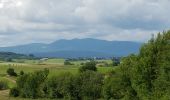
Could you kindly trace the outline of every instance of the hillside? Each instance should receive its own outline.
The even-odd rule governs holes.
[[[0,60],[4,60],[7,61],[11,59],[18,59],[31,58],[28,56],[23,54],[19,54],[11,52],[0,52]]]
[[[45,44],[37,43],[30,44],[18,46],[8,47],[2,47],[1,46],[0,51],[5,51],[18,53],[27,54],[33,54],[37,56],[46,57],[102,57],[121,56],[125,56],[132,53],[138,53],[138,51],[141,45],[141,43],[126,41],[108,41],[95,39],[91,39],[87,38],[88,39],[82,39],[64,40],[59,40],[49,44]]]

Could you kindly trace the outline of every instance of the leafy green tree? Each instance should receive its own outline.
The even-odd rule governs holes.
[[[7,74],[11,76],[17,76],[17,74],[14,70],[13,68],[8,68],[7,70]]]
[[[170,31],[167,31],[162,34],[159,33],[156,38],[153,36],[150,41],[149,41],[142,46],[138,55],[131,55],[127,57],[124,58],[121,62],[120,66],[120,70],[121,74],[117,76],[119,76],[119,80],[114,78],[112,79],[113,78],[106,80],[106,81],[104,85],[105,96],[107,99],[110,98],[114,98],[119,97],[119,99],[131,100],[133,99],[138,100],[167,100],[170,96],[168,95],[170,92],[170,85],[169,87],[170,81]],[[115,97],[114,95],[109,95],[113,93],[118,94],[120,94]],[[114,85],[115,81],[118,84]],[[121,84],[122,85],[118,85],[120,82]],[[115,86],[110,85],[108,84],[112,84]],[[119,90],[121,90],[121,93],[118,91]],[[117,92],[115,91],[112,90],[116,90],[117,89]],[[113,81],[111,82],[108,81]]]
[[[43,97],[45,95],[43,91],[43,85],[45,81],[47,78],[49,71],[48,69],[44,69],[43,71],[37,71],[33,73],[25,74],[21,76],[17,79],[17,87],[20,92],[20,96],[28,98],[32,98]]]
[[[82,73],[81,72],[80,77],[81,90],[80,94],[83,100],[95,100],[101,97],[102,93],[101,95],[102,90],[103,80],[103,75],[97,72],[91,71],[87,71]]]
[[[62,74],[58,76],[54,76],[48,79],[45,86],[46,90],[47,96],[51,98],[60,98],[71,99],[72,97],[71,92],[72,94],[72,86],[71,81],[72,83],[73,75],[70,73],[65,73],[63,74]]]
[[[102,86],[103,82],[103,76],[99,73],[91,71],[87,71],[82,73],[81,73],[75,76],[70,73],[65,73],[58,76],[54,76],[48,79],[46,83],[45,84],[44,90],[47,95],[46,97],[54,99],[65,98],[63,99],[74,100],[93,100],[97,99],[101,97]]]
[[[81,72],[84,72],[89,70],[93,71],[97,71],[96,62],[94,61],[89,61],[91,62],[87,62],[79,68],[80,73]]]
[[[20,75],[24,75],[24,71],[20,71]]]

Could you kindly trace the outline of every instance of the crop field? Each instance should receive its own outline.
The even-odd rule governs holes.
[[[24,71],[24,73],[28,73],[33,72],[39,70],[43,70],[44,68],[48,68],[49,70],[49,77],[53,76],[58,75],[65,72],[69,72],[73,74],[75,74],[79,72],[79,70],[78,70],[81,65],[81,63],[84,63],[88,61],[72,61],[73,65],[64,65],[64,59],[49,59],[45,61],[33,60],[28,60],[24,59],[18,60],[16,59],[12,62],[5,62],[1,61],[0,64],[0,81],[2,80],[7,82],[9,87],[10,88],[14,87],[16,83],[16,77],[12,77],[8,76],[6,71],[7,71],[8,68],[14,68],[15,72],[19,74],[21,72],[19,71]],[[3,90],[1,91],[0,92],[0,100],[32,100],[30,99],[13,98],[9,97],[9,90]],[[115,68],[113,67],[97,67],[98,71],[104,74],[105,73]],[[106,61],[104,62],[111,63],[111,60],[101,60],[101,62]],[[46,99],[40,99],[43,100],[48,100]]]

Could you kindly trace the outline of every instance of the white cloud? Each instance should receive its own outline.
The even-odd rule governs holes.
[[[85,38],[96,38],[108,40],[124,40],[141,41],[145,41],[149,39],[152,33],[154,33],[168,29],[170,26],[169,12],[170,8],[170,0],[0,0],[0,38],[1,40],[0,45],[14,45],[23,43],[38,42],[49,42],[54,41],[60,39]]]

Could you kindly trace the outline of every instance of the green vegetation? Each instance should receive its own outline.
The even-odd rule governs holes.
[[[12,100],[17,100],[25,98],[26,100],[48,98],[44,100],[53,99],[76,100],[95,100],[99,99],[110,100],[169,100],[170,96],[170,34],[170,30],[161,34],[159,33],[157,37],[152,37],[151,40],[144,44],[141,48],[139,54],[135,55],[133,54],[123,58],[119,64],[116,60],[111,60],[83,61],[69,61],[65,65],[66,61],[63,59],[49,59],[38,64],[38,60],[25,60],[24,63],[9,63],[4,62],[0,63],[1,73],[0,77],[9,81],[13,84],[9,86],[9,82],[5,83],[0,81],[0,88],[2,85],[2,89],[10,88],[10,96],[16,97],[18,98],[12,98]],[[17,79],[9,74],[9,72],[16,72],[18,75]],[[6,76],[6,71],[7,71],[10,76]],[[113,65],[118,65],[117,67],[113,67]],[[25,62],[30,62],[26,64]]]
[[[170,31],[166,31],[168,32],[163,32],[163,34],[158,34],[157,38],[153,38],[146,44],[144,44],[141,48],[140,53],[137,55],[131,55],[123,59],[120,65],[120,74],[114,74],[110,76],[105,80],[104,91],[104,97],[107,99],[111,99],[140,100],[168,100],[170,97],[169,92],[170,94],[170,86],[169,88],[170,82],[170,53]]]
[[[44,71],[37,71],[33,73],[24,74],[17,79],[17,87],[11,89],[10,91],[10,95],[15,97],[19,96],[25,98],[33,98],[31,99],[40,98],[50,98],[54,99],[58,98],[59,99],[61,98],[75,100],[92,100],[97,99],[101,97],[102,86],[103,82],[103,75],[99,73],[91,71],[87,71],[82,73],[77,74],[79,75],[74,75],[70,73],[64,73],[60,75],[51,77],[49,78],[47,77],[49,72],[46,68]]]
[[[96,62],[95,61],[92,61],[88,62],[81,66],[79,69],[80,72],[84,72],[89,70],[93,71],[97,71],[96,64]]]
[[[7,68],[7,74],[11,76],[17,76],[17,74],[14,70],[13,68],[9,68],[8,70]]]
[[[8,85],[6,81],[0,81],[0,90],[4,90],[8,88]]]
[[[0,52],[0,60],[10,62],[12,62],[14,58],[17,59],[35,59],[34,55],[29,55],[29,56],[21,54],[18,54],[10,52]]]
[[[69,61],[64,61],[64,65],[75,65]]]
[[[13,97],[18,96],[18,88],[16,88],[16,81],[20,76],[24,76],[26,74],[33,73],[41,70],[46,68],[49,69],[49,73],[48,78],[49,79],[52,77],[62,76],[62,74],[67,73],[69,73],[74,76],[74,77],[78,75],[79,71],[80,66],[81,67],[80,63],[84,62],[82,63],[90,62],[85,60],[79,61],[69,61],[75,65],[64,65],[64,59],[57,59],[53,58],[55,59],[49,59],[44,61],[40,64],[37,62],[40,60],[20,59],[14,59],[14,61],[12,62],[6,62],[2,61],[0,64],[0,80],[6,81],[9,87],[10,90],[11,88],[10,95],[9,97],[9,90],[6,90],[0,91],[0,98],[3,98],[3,100],[9,100],[10,97],[10,100],[33,100],[31,99],[23,98],[19,97],[15,98]],[[103,73],[104,74],[108,72],[109,70],[117,68],[115,67],[106,67],[102,66],[104,67],[97,67],[99,73]],[[14,69],[14,72],[17,73],[18,76],[17,77],[11,76],[7,76],[7,70],[10,68]],[[111,64],[111,60],[99,60],[99,62],[107,62],[110,64]],[[49,99],[45,99],[39,98],[42,100],[47,100]]]

